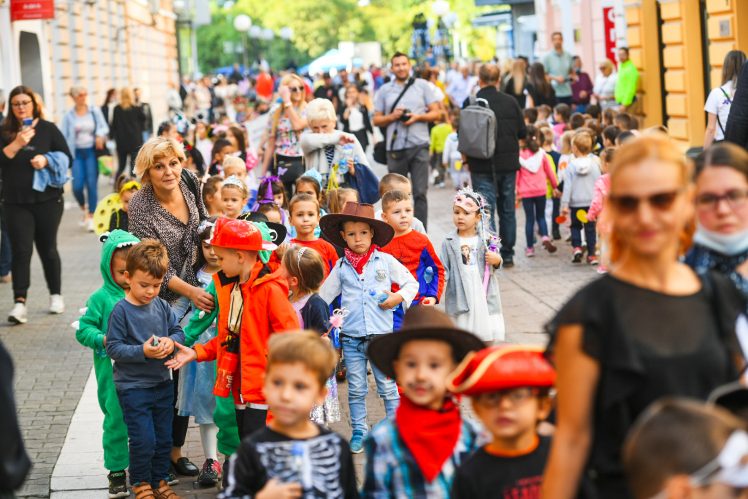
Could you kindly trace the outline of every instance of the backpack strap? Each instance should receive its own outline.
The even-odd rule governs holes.
[[[724,126],[723,126],[719,117],[719,113],[716,113],[717,122],[720,129],[724,137],[725,131]],[[730,97],[723,87],[719,87],[719,88],[727,100],[730,105],[732,104],[732,101]]]

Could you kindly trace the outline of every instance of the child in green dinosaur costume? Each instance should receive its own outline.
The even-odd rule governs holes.
[[[110,233],[102,234],[100,239],[103,243],[100,268],[104,284],[87,299],[85,312],[79,320],[76,336],[77,342],[94,350],[94,368],[97,380],[97,393],[100,408],[104,414],[103,435],[104,465],[109,472],[109,498],[128,497],[125,469],[129,466],[128,436],[113,380],[113,372],[112,363],[105,350],[105,341],[110,313],[116,304],[125,297],[125,260],[130,247],[138,243],[139,239],[127,232],[120,230],[115,230]]]

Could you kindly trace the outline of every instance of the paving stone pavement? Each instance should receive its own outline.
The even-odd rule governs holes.
[[[66,466],[74,463],[57,463],[73,415],[89,376],[92,364],[91,352],[77,344],[70,324],[75,320],[88,295],[100,285],[99,260],[99,245],[95,237],[77,226],[79,213],[76,207],[65,211],[58,241],[63,263],[63,292],[67,306],[65,314],[54,316],[46,313],[48,297],[38,259],[32,262],[32,285],[29,296],[30,315],[29,324],[15,327],[0,325],[0,338],[11,352],[16,366],[16,400],[26,446],[34,462],[34,468],[19,495],[25,497],[50,497],[50,477],[56,464]],[[541,248],[535,258],[529,259],[524,256],[523,216],[518,209],[518,242],[514,268],[501,271],[499,279],[507,332],[507,341],[517,343],[544,343],[543,326],[566,299],[577,289],[596,276],[594,268],[584,265],[572,265],[570,246],[560,241],[558,253],[547,255]],[[445,234],[452,230],[451,213],[452,190],[432,188],[429,193],[430,213],[428,233],[438,251]],[[199,466],[203,461],[197,426],[192,426],[183,452]],[[180,496],[188,498],[215,497],[216,489],[193,489],[191,479],[183,478],[176,489]],[[372,424],[384,418],[384,409],[372,380],[368,399],[369,419]],[[341,383],[340,393],[343,422],[333,425],[333,429],[348,438],[350,434],[346,400],[346,384]],[[9,285],[0,285],[0,303],[12,304],[12,292]],[[105,491],[87,495],[71,493],[59,494],[54,497],[105,497]],[[363,466],[363,455],[354,458],[359,477]]]

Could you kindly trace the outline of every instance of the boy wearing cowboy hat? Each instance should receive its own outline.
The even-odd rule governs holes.
[[[513,345],[491,347],[466,356],[460,365],[449,377],[446,387],[454,393],[471,396],[473,411],[493,438],[491,443],[480,448],[457,469],[452,487],[451,498],[502,497],[540,497],[542,477],[550,446],[550,437],[538,436],[537,425],[549,416],[552,405],[550,391],[555,382],[556,373],[544,357],[542,348],[529,346]]]
[[[263,240],[261,230],[252,222],[218,218],[210,243],[222,268],[213,278],[218,307],[204,321],[211,321],[218,315],[218,335],[205,344],[195,344],[193,349],[178,345],[179,352],[166,366],[176,369],[193,360],[202,361],[217,360],[219,373],[214,390],[215,394],[229,393],[233,395],[240,439],[265,426],[267,405],[262,389],[267,353],[267,343],[271,334],[299,329],[298,318],[288,299],[288,285],[278,271],[273,272],[259,257],[259,251],[273,251],[277,244]],[[223,365],[229,372],[229,376],[223,378],[220,374]],[[282,241],[284,234],[276,234],[276,240]],[[234,366],[229,360],[232,356],[238,360]]]
[[[333,244],[344,249],[344,255],[333,268],[319,291],[319,295],[329,304],[341,296],[341,307],[349,311],[340,334],[349,388],[349,403],[353,433],[350,444],[352,453],[361,453],[363,449],[363,440],[367,430],[365,398],[368,390],[367,375],[367,346],[374,337],[392,332],[394,328],[394,315],[392,310],[402,303],[404,308],[408,307],[418,291],[418,283],[407,269],[392,256],[378,250],[392,240],[394,230],[386,223],[375,219],[373,206],[369,204],[348,202],[340,214],[328,214],[320,219],[320,230]],[[383,399],[387,416],[392,416],[398,404],[399,397],[395,383],[376,367],[372,366],[379,395]],[[393,282],[400,287],[396,293],[391,292]]]
[[[402,397],[395,416],[387,419],[375,427],[365,441],[367,459],[362,497],[401,497],[442,498],[449,497],[451,483],[456,469],[466,456],[478,448],[477,430],[468,421],[462,419],[457,401],[448,393],[446,383],[448,376],[465,355],[483,347],[483,342],[471,333],[456,328],[448,316],[434,307],[416,306],[405,314],[402,329],[396,334],[382,336],[371,342],[368,351],[372,364],[387,375],[395,378],[402,391]]]

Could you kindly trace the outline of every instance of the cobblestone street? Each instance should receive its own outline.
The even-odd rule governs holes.
[[[96,421],[96,398],[80,401],[91,370],[92,354],[77,343],[71,325],[90,293],[100,285],[99,246],[96,237],[78,226],[78,208],[72,205],[66,212],[60,229],[59,246],[63,263],[63,288],[67,309],[63,315],[47,315],[48,297],[38,259],[32,265],[32,285],[29,296],[29,324],[15,327],[0,326],[0,337],[13,356],[16,370],[16,398],[26,446],[35,465],[20,495],[26,497],[105,497],[106,477],[101,463],[100,428],[88,425],[89,417]],[[508,341],[518,343],[544,343],[543,325],[571,293],[597,275],[593,267],[570,264],[570,246],[562,241],[556,254],[548,255],[541,251],[533,260],[524,258],[523,220],[518,211],[518,240],[515,267],[501,272],[500,281]],[[445,234],[451,230],[451,189],[432,189],[429,195],[430,208],[429,235],[438,251]],[[203,461],[197,427],[190,429],[184,453],[199,466]],[[191,480],[183,477],[177,491],[183,497],[215,497],[215,489],[194,490]],[[83,441],[68,442],[65,453],[59,458],[75,412],[77,426],[85,431]],[[370,389],[370,420],[373,424],[384,416],[384,410],[372,385]],[[0,300],[10,309],[12,292],[9,284],[0,286]],[[332,427],[348,438],[351,428],[344,422]],[[341,407],[347,409],[345,383],[340,388]],[[363,456],[355,456],[356,466],[360,472]],[[84,463],[99,463],[97,467]]]

